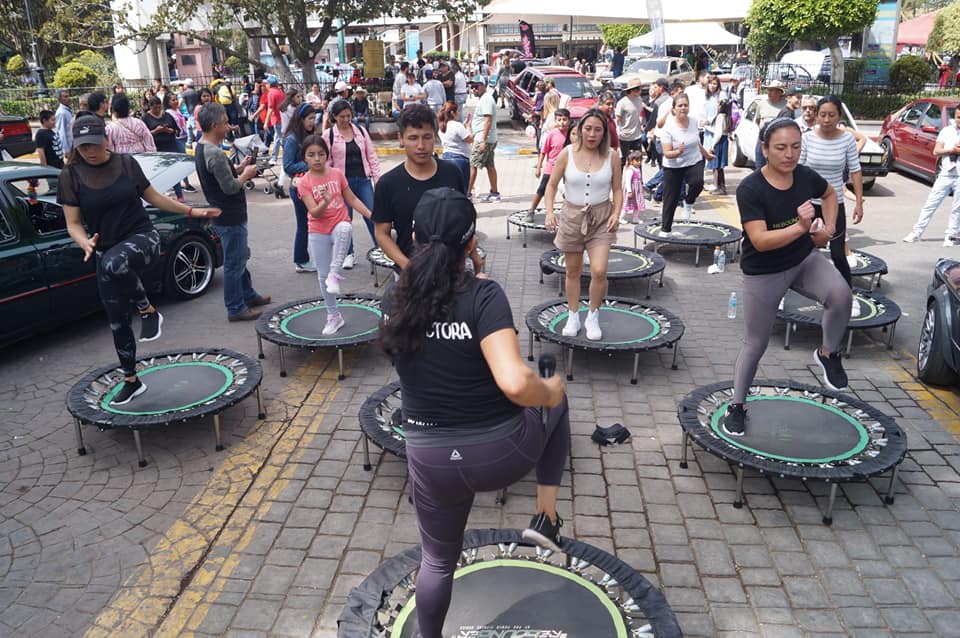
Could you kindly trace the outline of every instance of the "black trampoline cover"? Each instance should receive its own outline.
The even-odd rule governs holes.
[[[378,328],[381,316],[379,311],[366,304],[338,303],[338,310],[343,316],[345,324],[336,334],[329,336],[322,335],[327,316],[326,308],[322,306],[316,306],[299,312],[284,320],[281,325],[282,330],[289,335],[302,339],[321,342],[327,340],[340,340],[363,336],[375,332]]]
[[[147,387],[146,391],[123,406],[112,407],[109,403],[122,386],[122,380],[101,400],[101,407],[105,410],[116,413],[132,415],[148,415],[181,410],[204,403],[216,397],[227,390],[233,382],[233,374],[228,367],[208,362],[185,362],[169,364],[147,369],[139,373],[140,378]]]
[[[661,326],[655,319],[647,315],[624,308],[612,308],[608,306],[600,306],[598,317],[603,336],[600,343],[611,344],[623,344],[646,341],[658,335],[661,331]],[[549,325],[550,331],[556,334],[561,334],[566,323],[569,312],[565,312],[554,319]],[[581,326],[584,325],[589,308],[583,306],[579,311]],[[580,334],[584,334],[582,327]]]

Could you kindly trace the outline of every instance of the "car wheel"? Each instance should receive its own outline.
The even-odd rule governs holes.
[[[917,369],[919,379],[927,383],[938,385],[952,385],[957,379],[956,373],[950,369],[944,358],[944,349],[950,346],[936,301],[932,301],[928,304],[922,325],[918,348],[918,360]]]
[[[247,191],[251,191],[254,190],[255,186],[253,180],[249,180],[244,183],[244,187]]]
[[[177,299],[192,299],[205,293],[211,283],[215,269],[214,251],[208,242],[199,236],[189,235],[179,239],[168,254],[165,270],[164,293]]]
[[[748,159],[742,152],[736,137],[730,137],[730,144],[732,147],[733,165],[740,168],[747,167]]]
[[[892,141],[888,138],[885,138],[880,142],[884,152],[884,166],[888,171],[892,171],[894,167],[894,150]]]

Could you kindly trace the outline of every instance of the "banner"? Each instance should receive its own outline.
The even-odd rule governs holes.
[[[362,47],[364,77],[381,78],[385,77],[384,60],[384,41],[369,39],[363,42]]]
[[[880,0],[875,20],[868,31],[864,49],[865,66],[863,79],[865,83],[884,83],[888,81],[889,68],[896,56],[897,30],[899,22],[900,4],[899,0]]]
[[[419,49],[420,51],[420,35],[418,30],[408,30],[406,33],[406,57],[408,61],[412,62],[417,60]]]
[[[662,4],[661,0],[646,0],[649,23],[654,40],[652,55],[658,57],[666,56],[666,43]]]
[[[519,21],[520,37],[520,48],[523,53],[523,57],[528,58],[532,58],[536,57],[535,53],[536,49],[535,44],[535,38],[533,29],[531,25],[525,21]]]

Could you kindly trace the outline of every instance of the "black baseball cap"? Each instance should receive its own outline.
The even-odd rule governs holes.
[[[85,144],[103,144],[105,137],[105,123],[100,117],[93,115],[83,115],[76,118],[72,126],[73,142],[73,146],[79,146]]]
[[[802,88],[796,86],[787,91],[786,96],[801,96],[804,94]]]
[[[477,217],[474,205],[461,191],[447,187],[430,189],[424,193],[413,213],[414,223],[413,227],[417,243],[425,244],[435,240],[456,248],[464,247],[475,234]]]

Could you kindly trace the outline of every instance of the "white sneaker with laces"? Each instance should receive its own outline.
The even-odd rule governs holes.
[[[322,336],[331,336],[337,332],[340,328],[344,326],[345,322],[341,314],[338,312],[333,314],[328,314],[324,329],[322,331]]]
[[[599,341],[602,337],[602,331],[599,324],[599,310],[594,311],[588,311],[584,324],[586,332],[587,339],[593,341]]]
[[[348,254],[345,258],[343,264],[343,268],[347,270],[353,269],[355,265],[355,254]]]
[[[340,294],[341,290],[340,283],[344,277],[331,271],[325,279],[325,285],[328,292],[335,295]]]
[[[562,335],[568,337],[576,337],[580,330],[580,318],[578,312],[569,312],[567,320],[562,331]]]
[[[951,247],[960,246],[960,241],[957,240],[951,237],[945,237],[943,243],[943,247]]]
[[[861,316],[861,307],[858,300],[855,296],[852,298],[851,309],[851,317],[854,318]]]
[[[905,237],[903,237],[902,241],[908,243],[912,243],[917,242],[921,238],[921,234],[914,231],[909,232]]]
[[[693,212],[692,206],[684,202],[683,207],[683,212],[682,221],[689,221]]]

